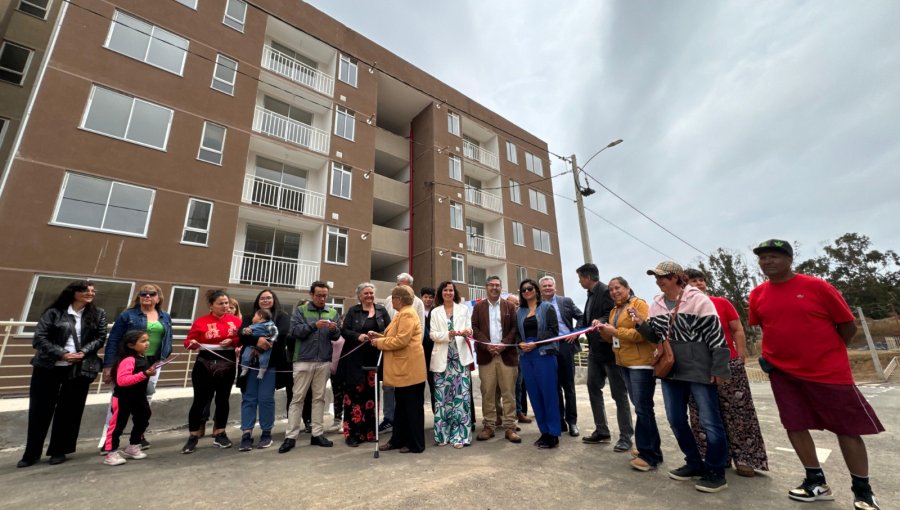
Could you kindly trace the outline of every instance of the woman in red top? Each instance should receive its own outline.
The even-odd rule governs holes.
[[[214,398],[215,404],[213,439],[213,446],[220,448],[230,448],[232,444],[225,432],[229,411],[229,398],[236,373],[235,348],[239,343],[238,335],[241,319],[228,313],[230,301],[224,290],[211,290],[206,294],[210,314],[197,318],[192,325],[184,342],[186,348],[199,351],[192,371],[193,401],[188,415],[190,436],[181,453],[188,454],[194,452],[200,437],[200,430],[203,423],[202,415],[204,406]]]

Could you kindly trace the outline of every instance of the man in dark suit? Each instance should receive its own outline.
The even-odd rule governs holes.
[[[582,350],[577,336],[564,341],[560,341],[559,346],[557,386],[560,411],[562,432],[568,431],[570,436],[577,437],[580,433],[577,424],[577,404],[576,404],[574,359],[576,353]],[[565,335],[576,329],[574,325],[580,321],[583,315],[571,298],[557,295],[555,278],[551,276],[544,276],[539,281],[542,301],[551,303],[556,312],[559,326],[559,335]]]
[[[502,283],[498,276],[491,276],[486,281],[486,289],[487,299],[480,300],[474,307],[472,313],[472,324],[473,336],[479,343],[475,344],[476,358],[478,363],[482,398],[483,429],[475,439],[482,441],[494,437],[494,430],[497,420],[496,389],[500,389],[503,414],[502,425],[505,430],[505,438],[512,443],[520,443],[521,439],[516,430],[515,386],[518,373],[518,353],[516,347],[516,308],[506,300],[500,298]]]
[[[582,438],[583,442],[590,444],[611,443],[611,435],[607,420],[603,395],[603,389],[608,379],[612,396],[616,404],[619,430],[619,438],[614,447],[617,452],[631,450],[634,431],[630,405],[624,380],[616,363],[611,343],[603,340],[597,331],[587,332],[589,354],[588,359],[587,386],[595,425],[595,429],[591,435]],[[605,323],[609,321],[609,314],[615,305],[609,293],[607,285],[599,281],[599,272],[597,266],[587,262],[576,270],[580,285],[587,290],[588,296],[580,327],[590,326],[595,319]]]

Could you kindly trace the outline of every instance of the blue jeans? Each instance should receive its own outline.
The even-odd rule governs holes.
[[[241,410],[241,430],[246,431],[252,431],[256,423],[258,410],[260,428],[265,431],[270,431],[274,428],[275,416],[275,401],[274,397],[276,372],[268,369],[262,379],[252,376],[247,378],[246,386],[242,395]]]
[[[662,387],[668,421],[681,450],[685,455],[685,464],[694,469],[703,469],[708,473],[723,476],[726,465],[728,450],[727,437],[720,414],[717,385],[683,381],[663,380]],[[688,397],[692,395],[698,407],[701,425],[707,436],[708,444],[705,461],[701,456],[688,420]]]
[[[625,367],[619,367],[625,383],[627,391],[636,413],[635,444],[639,453],[639,457],[652,466],[656,466],[664,460],[661,450],[661,441],[654,410],[654,395],[656,387],[656,381],[653,369],[633,369]]]
[[[561,436],[561,422],[557,391],[557,359],[555,355],[549,355],[541,356],[539,351],[536,349],[531,352],[523,353],[520,358],[520,369],[524,376],[527,393],[532,403],[532,410],[541,433],[557,437]]]

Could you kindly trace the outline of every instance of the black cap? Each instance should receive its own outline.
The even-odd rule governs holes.
[[[762,253],[772,251],[780,252],[785,254],[792,258],[794,254],[792,246],[788,241],[776,239],[769,239],[761,243],[753,249],[753,254],[759,255]]]

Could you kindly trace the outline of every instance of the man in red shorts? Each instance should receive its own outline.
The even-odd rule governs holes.
[[[793,249],[787,241],[772,239],[762,243],[753,250],[759,259],[759,266],[769,280],[752,290],[749,300],[749,324],[762,326],[763,333],[761,367],[769,373],[772,388],[782,423],[795,450],[806,471],[805,479],[800,486],[789,491],[789,498],[800,501],[834,500],[816,455],[815,444],[808,430],[827,430],[836,434],[844,458],[851,476],[855,510],[879,510],[869,484],[867,453],[861,435],[880,433],[885,429],[853,381],[846,347],[856,331],[854,316],[840,293],[823,279],[792,272]]]

